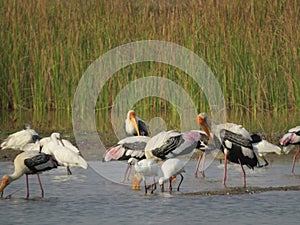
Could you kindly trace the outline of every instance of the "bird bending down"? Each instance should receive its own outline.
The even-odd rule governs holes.
[[[283,146],[283,152],[287,154],[289,153],[294,146],[299,145],[299,148],[293,157],[292,169],[292,173],[294,173],[296,159],[300,153],[300,126],[296,126],[296,127],[289,129],[287,133],[283,135],[283,137],[279,140],[281,146]]]
[[[4,175],[2,179],[2,182],[0,187],[1,197],[3,197],[3,190],[12,182],[18,179],[23,175],[25,174],[26,176],[26,197],[28,200],[29,196],[29,190],[28,175],[32,174],[36,174],[37,176],[40,187],[41,194],[41,198],[45,197],[44,196],[44,192],[40,179],[39,173],[56,168],[57,168],[58,164],[56,160],[55,160],[53,156],[47,154],[41,153],[38,151],[30,151],[28,152],[24,152],[17,155],[14,161],[14,173],[9,175]]]
[[[146,177],[153,177],[153,185],[149,185],[152,187],[151,194],[156,189],[155,176],[158,176],[159,174],[160,169],[156,161],[149,159],[145,159],[138,161],[138,160],[134,158],[130,158],[128,161],[128,164],[133,165],[135,169],[136,174],[135,175],[139,181],[142,180],[144,181],[145,190],[145,194],[147,194],[147,191],[149,187],[147,187],[146,181]]]
[[[242,170],[243,176],[243,186],[246,187],[246,175],[244,170],[243,165],[247,165],[249,168],[254,169],[254,167],[258,165],[258,159],[254,150],[253,151],[252,139],[248,131],[239,125],[234,124],[230,123],[221,124],[217,125],[210,121],[206,113],[200,113],[197,117],[197,121],[206,133],[209,138],[211,143],[215,145],[215,147],[221,150],[224,154],[224,165],[223,184],[226,188],[227,168],[227,160],[231,161],[231,162],[240,164]]]
[[[133,110],[129,110],[125,121],[125,130],[127,135],[130,136],[149,136],[149,133],[147,127],[147,123],[143,120],[136,116],[135,112]]]
[[[14,149],[21,150],[23,146],[24,146],[29,143],[34,143],[40,138],[38,134],[35,130],[31,129],[30,125],[26,124],[23,130],[19,131],[8,136],[1,144],[1,149]]]
[[[181,177],[181,179],[178,185],[177,190],[178,192],[180,188],[180,186],[183,180],[183,175],[181,174],[185,172],[184,165],[184,163],[180,160],[176,158],[166,160],[162,165],[161,168],[163,175],[164,176],[159,178],[159,184],[163,193],[164,189],[164,183],[167,182],[168,182],[169,191],[171,192],[172,190],[172,179],[178,175],[182,176]]]
[[[260,162],[258,162],[258,167],[265,167],[269,165],[269,163],[265,157],[268,153],[275,153],[279,155],[281,155],[282,150],[281,149],[279,146],[273,144],[268,142],[268,141],[262,139],[260,135],[256,134],[251,134],[252,144],[254,151],[258,154],[259,158],[262,158],[264,162],[264,165],[260,165]]]
[[[81,157],[79,153],[75,152],[74,149],[71,149],[67,147],[61,139],[59,133],[52,133],[50,137],[51,140],[45,145],[43,146],[42,151],[44,153],[53,155],[57,161],[58,161],[59,165],[67,167],[67,171],[68,175],[72,174],[70,168],[68,167],[82,167],[83,169],[87,169],[88,165],[86,161]]]
[[[165,160],[170,158],[174,158],[181,155],[192,155],[194,149],[199,147],[200,143],[200,133],[192,131],[183,132],[179,132],[171,130],[169,131],[163,131],[152,137],[148,142],[145,148],[145,154],[147,159],[152,159],[160,161]]]
[[[106,151],[103,156],[103,161],[105,162],[114,160],[121,161],[128,160],[131,158],[135,158],[139,160],[145,159],[145,154],[144,150],[146,145],[150,138],[151,137],[143,136],[130,136],[132,137],[127,137],[121,140],[114,146],[106,150]],[[129,163],[122,182],[128,181],[130,173],[131,167]]]

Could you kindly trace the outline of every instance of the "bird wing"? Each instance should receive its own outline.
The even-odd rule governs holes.
[[[298,135],[300,135],[300,126],[297,126],[288,130],[289,133],[294,133]]]
[[[38,154],[30,158],[24,159],[24,163],[30,170],[33,173],[50,170],[51,169],[56,168],[58,164],[57,163],[53,158],[52,156],[47,154],[41,153]]]
[[[141,136],[148,136],[149,134],[147,126],[147,123],[143,120],[139,118],[137,118],[138,128]]]
[[[222,140],[222,142],[226,142],[226,143],[230,142],[236,145],[237,145],[248,148],[252,149],[252,144],[250,139],[246,138],[240,134],[235,133],[231,131],[224,129],[223,128],[220,132],[220,136]]]
[[[254,143],[253,144],[253,149],[254,147],[259,154],[271,153],[275,153],[279,155],[280,155],[282,151],[280,147],[276,145],[272,144],[265,140],[261,140],[260,142]]]
[[[8,136],[1,144],[1,148],[4,149],[10,148],[15,149],[19,149],[23,146],[28,143],[33,142],[32,138],[32,134],[26,130],[22,130]]]

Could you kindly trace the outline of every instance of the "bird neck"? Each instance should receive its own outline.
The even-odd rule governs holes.
[[[10,183],[15,180],[16,180],[22,176],[23,174],[22,173],[18,173],[16,170],[13,174],[7,175],[9,180],[9,184]]]

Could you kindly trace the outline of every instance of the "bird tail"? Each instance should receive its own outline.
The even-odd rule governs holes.
[[[270,153],[274,152],[279,155],[283,152],[282,151],[280,147],[276,145],[270,143],[267,141],[263,140],[257,143],[253,143],[253,147],[257,149],[259,154],[260,152],[264,153]]]

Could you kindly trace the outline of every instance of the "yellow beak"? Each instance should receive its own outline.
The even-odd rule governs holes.
[[[140,135],[140,134],[137,123],[135,118],[133,118],[135,117],[131,118],[132,123],[138,135],[139,137]]]
[[[197,121],[200,125],[203,130],[207,135],[209,139],[211,139],[210,130],[209,132],[208,126],[206,122],[201,116],[197,116]]]

